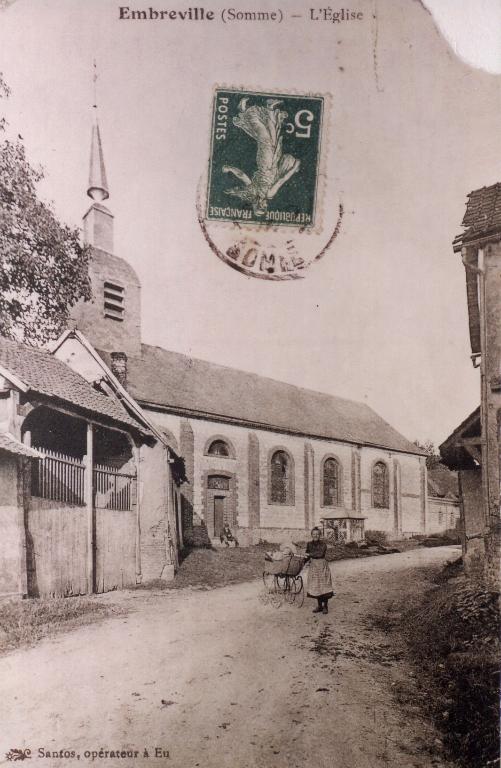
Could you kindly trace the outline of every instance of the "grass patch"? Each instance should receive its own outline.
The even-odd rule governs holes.
[[[383,549],[376,551],[380,546],[386,549],[402,552],[418,548],[420,543],[410,540],[386,541],[384,545],[377,544],[371,545],[377,549],[370,549],[358,548],[355,544],[329,543],[326,556],[327,561],[334,561],[347,559],[376,556],[387,553]]]
[[[433,547],[451,545],[456,545],[461,543],[461,538],[459,532],[451,530],[439,534],[435,534],[425,537],[421,541],[422,546]]]
[[[380,618],[380,628],[390,633],[397,631],[406,641],[408,661],[415,666],[418,688],[418,701],[424,712],[431,715],[436,725],[441,731],[447,756],[465,768],[482,768],[499,765],[499,708],[500,682],[499,595],[472,582],[462,574],[461,558],[435,574],[433,587],[403,607],[402,617],[393,622],[389,616]],[[404,706],[406,693],[402,689],[398,694]]]
[[[264,554],[268,547],[263,545],[255,545],[257,546],[206,550],[192,549],[183,560],[173,582],[168,585],[172,588],[182,588],[188,586],[199,586],[216,587],[245,582],[262,576],[264,565]]]
[[[386,532],[377,530],[367,530],[365,533],[365,540],[370,544],[378,544],[383,546],[387,545],[388,540],[388,536]]]
[[[32,645],[44,638],[117,614],[121,614],[125,612],[121,607],[112,605],[103,605],[91,599],[80,597],[32,599],[25,600],[0,602],[0,654],[20,647]]]
[[[188,549],[184,551],[183,558],[174,580],[167,582],[156,580],[137,585],[135,589],[179,589],[187,587],[212,588],[245,582],[261,577],[264,569],[264,552],[277,547],[268,543],[263,543],[254,546],[246,547],[213,549],[199,548]]]

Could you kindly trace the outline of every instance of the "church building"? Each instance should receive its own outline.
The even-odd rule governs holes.
[[[88,195],[92,202],[84,217],[84,240],[91,247],[90,272],[93,300],[77,304],[72,311],[74,332],[67,332],[55,347],[55,356],[77,369],[83,365],[79,339],[85,336],[124,389],[140,406],[184,462],[187,482],[182,485],[176,517],[178,544],[216,541],[226,521],[242,544],[266,541],[304,540],[314,524],[331,528],[334,536],[342,540],[361,538],[364,529],[385,531],[393,538],[402,538],[427,531],[427,475],[424,453],[387,423],[367,405],[299,387],[142,343],[141,331],[141,284],[133,268],[113,250],[114,216],[104,204],[109,194],[98,122],[93,127]],[[163,453],[154,447],[145,449],[141,464],[143,578],[156,577],[155,535],[161,516],[164,480]]]

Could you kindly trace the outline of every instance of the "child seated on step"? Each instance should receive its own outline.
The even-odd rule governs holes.
[[[236,548],[239,546],[238,539],[233,535],[228,523],[225,523],[221,532],[220,537],[221,544],[225,543],[228,548],[232,542]]]

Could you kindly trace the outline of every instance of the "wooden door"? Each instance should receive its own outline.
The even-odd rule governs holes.
[[[117,589],[121,589],[135,584],[136,578],[136,516],[133,510],[119,510],[95,508],[95,541],[94,564],[94,591],[99,593]]]
[[[28,593],[30,597],[63,597],[87,593],[87,511],[85,506],[70,505],[48,499],[31,496],[25,522]]]
[[[225,496],[214,496],[214,536],[217,537],[221,535],[224,523],[225,501]]]
[[[133,585],[136,581],[136,541],[137,533],[136,510],[136,481],[135,476],[119,472],[112,467],[94,468],[94,592],[104,592]]]

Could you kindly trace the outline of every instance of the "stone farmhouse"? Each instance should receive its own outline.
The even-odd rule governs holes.
[[[463,231],[453,241],[454,252],[460,254],[465,270],[471,356],[474,367],[480,368],[480,406],[461,423],[439,448],[445,465],[459,473],[461,504],[464,534],[463,539],[463,554],[466,567],[472,575],[483,579],[494,588],[499,589],[499,572],[501,541],[500,494],[501,363],[501,182],[472,191],[469,195],[462,223]]]

